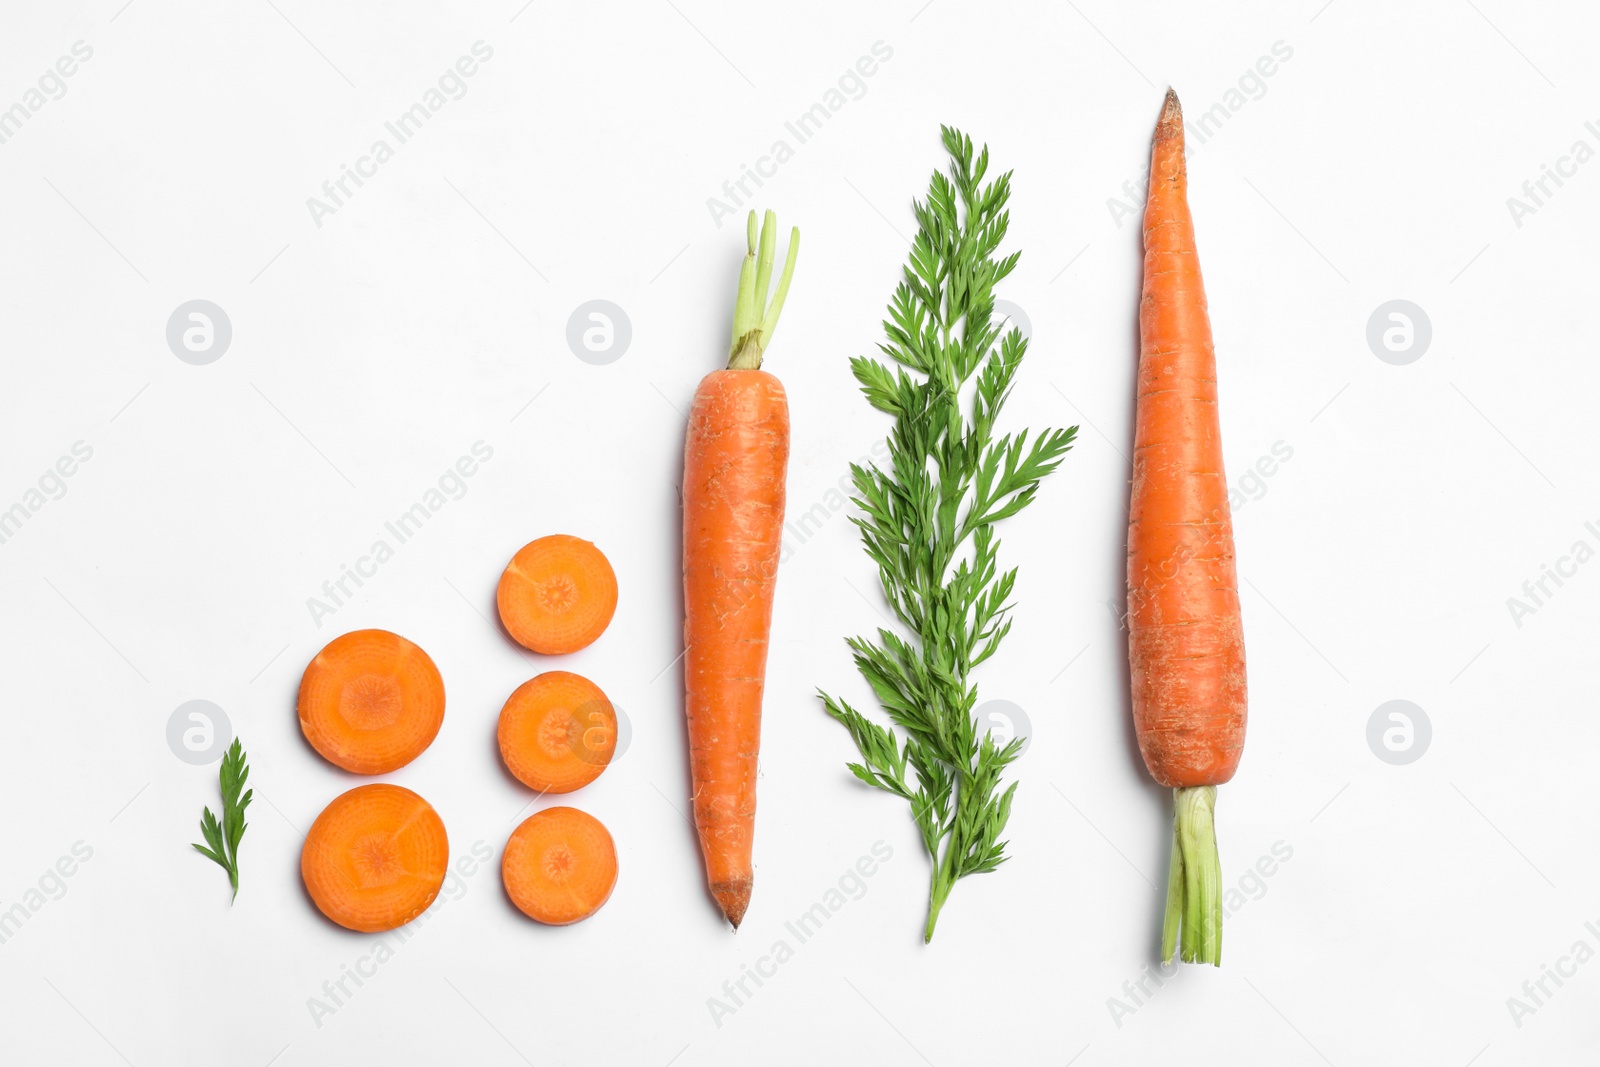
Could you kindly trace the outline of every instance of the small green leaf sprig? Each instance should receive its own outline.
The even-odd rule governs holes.
[[[236,738],[224,756],[219,773],[222,802],[222,817],[220,821],[208,807],[204,808],[200,826],[207,845],[195,843],[192,847],[227,870],[233,893],[232,900],[237,898],[239,873],[237,850],[246,828],[245,812],[253,797],[253,790],[242,790],[250,771],[240,741]]]

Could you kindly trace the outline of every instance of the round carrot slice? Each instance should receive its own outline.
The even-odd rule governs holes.
[[[501,756],[514,777],[541,793],[568,793],[593,781],[607,768],[617,745],[617,722],[614,708],[603,692],[592,681],[568,671],[545,672],[520,686],[503,706],[498,725],[498,740]]]
[[[602,823],[589,814],[571,807],[552,807],[536,813],[520,824],[510,837],[503,854],[502,873],[507,893],[518,908],[534,920],[551,925],[569,925],[591,916],[606,903],[615,885],[618,867],[613,839]]]
[[[301,861],[303,882],[319,910],[338,925],[361,932],[382,932],[406,924],[426,910],[437,896],[444,880],[448,858],[448,841],[443,821],[425,799],[403,787],[381,783],[360,786],[335,798],[316,819],[304,842]]]
[[[339,767],[358,774],[385,774],[409,763],[429,746],[441,727],[445,704],[444,686],[436,665],[421,648],[401,636],[384,630],[370,629],[343,634],[325,646],[307,667],[299,689],[298,714],[305,737],[321,755]]]
[[[498,612],[508,632],[518,643],[538,653],[553,655],[570,653],[588,646],[607,628],[617,604],[617,584],[614,571],[603,553],[592,543],[567,535],[551,535],[532,541],[517,552],[502,574],[497,591]]]

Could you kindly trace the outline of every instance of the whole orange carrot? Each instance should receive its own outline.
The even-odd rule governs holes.
[[[1145,255],[1134,455],[1128,538],[1128,619],[1133,712],[1140,751],[1153,778],[1175,790],[1174,836],[1161,952],[1170,961],[1180,939],[1183,961],[1220,964],[1221,924],[1220,870],[1213,824],[1215,786],[1232,779],[1243,749],[1246,715],[1245,663],[1231,519],[1221,449],[1215,357],[1187,196],[1182,113],[1176,93],[1169,91],[1155,131],[1144,230]]]
[[[767,300],[776,242],[776,218],[768,211],[758,241],[754,211],[748,218],[748,252],[741,271],[728,366],[706,375],[697,389],[688,423],[683,488],[683,567],[685,598],[685,683],[694,813],[712,896],[735,929],[745,914],[751,896],[755,788],[765,670],[785,503],[785,481],[789,447],[789,417],[785,392],[777,377],[759,369],[786,297],[798,251],[799,231],[792,230],[783,272],[769,307]]]

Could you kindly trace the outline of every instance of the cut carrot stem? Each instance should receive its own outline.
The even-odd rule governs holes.
[[[603,824],[592,816],[572,807],[553,807],[538,812],[519,825],[506,844],[502,864],[503,881],[511,901],[527,916],[548,925],[568,925],[590,917],[607,902],[615,885],[619,869],[613,839]]]
[[[343,634],[326,645],[305,669],[296,704],[304,737],[322,756],[343,769],[360,774],[386,774],[411,762],[429,746],[441,727],[445,705],[444,683],[436,666],[423,650],[402,636],[384,630],[370,629]]]
[[[504,570],[497,589],[498,612],[507,631],[519,644],[541,654],[558,655],[577,651],[594,642],[604,631],[613,617],[617,602],[617,580],[606,556],[592,543],[569,535],[550,535],[531,542],[518,551]]]
[[[498,723],[498,741],[502,758],[515,778],[541,793],[567,793],[591,782],[606,769],[616,748],[617,724],[614,707],[597,685],[580,675],[560,670],[542,674],[520,686],[504,704]]]
[[[448,860],[448,842],[444,824],[430,804],[411,790],[379,782],[358,787],[336,797],[314,821],[302,848],[301,867],[304,883],[317,908],[332,921],[349,929],[368,933],[391,930],[413,920],[430,906],[442,886]]]
[[[1246,723],[1246,673],[1232,526],[1222,455],[1215,356],[1187,194],[1183,118],[1176,94],[1169,91],[1155,131],[1144,230],[1145,264],[1128,543],[1128,622],[1133,714],[1141,753],[1153,779],[1174,790],[1174,837],[1162,942],[1163,961],[1178,953],[1185,962],[1221,963],[1220,870],[1214,828],[1215,786],[1232,778],[1242,753]]]
[[[1182,936],[1182,960],[1220,965],[1222,927],[1220,863],[1215,839],[1213,815],[1216,791],[1214,786],[1174,788],[1174,826],[1173,849],[1162,941],[1162,961],[1172,960],[1180,927]]]
[[[693,810],[712,894],[727,920],[737,929],[751,896],[755,793],[762,701],[778,559],[781,551],[790,427],[786,394],[777,378],[759,368],[793,274],[799,231],[792,232],[784,271],[771,305],[762,307],[775,253],[777,218],[769,211],[758,239],[753,211],[747,229],[748,254],[740,274],[728,368],[705,375],[696,391],[686,433],[683,491],[683,540],[685,679]]]

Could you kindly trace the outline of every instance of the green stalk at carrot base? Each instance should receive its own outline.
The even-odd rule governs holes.
[[[1222,924],[1220,863],[1214,829],[1215,786],[1177,787],[1174,791],[1175,818],[1167,898],[1163,924],[1161,958],[1164,963],[1172,960],[1181,938],[1182,960],[1220,965]]]

